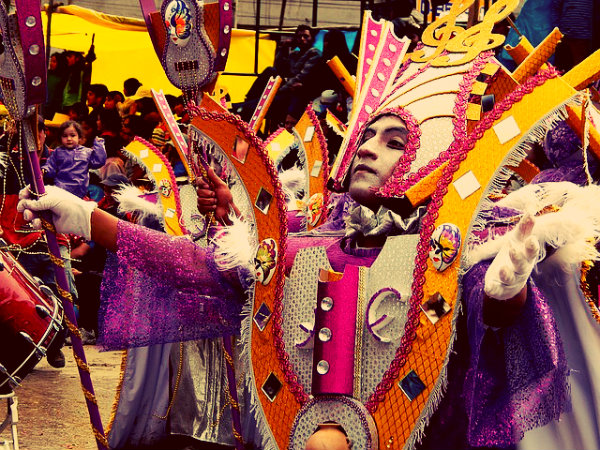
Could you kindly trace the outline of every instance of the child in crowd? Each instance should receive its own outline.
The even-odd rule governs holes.
[[[85,147],[79,143],[83,136],[83,132],[80,124],[73,121],[66,121],[59,127],[59,134],[62,145],[56,148],[50,155],[46,163],[41,170],[47,178],[54,179],[54,184],[82,198],[86,195],[89,182],[89,170],[101,168],[105,163],[107,158],[103,138],[95,138],[92,148]]]
[[[110,91],[107,95],[104,104],[104,108],[108,110],[115,110],[119,111],[120,105],[124,102],[125,98],[123,94],[119,91]]]

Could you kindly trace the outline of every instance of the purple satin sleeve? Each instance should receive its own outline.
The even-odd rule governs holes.
[[[235,334],[239,330],[241,309],[245,297],[236,271],[221,272],[215,267],[212,248],[203,248],[184,237],[175,237],[119,220],[117,240],[118,252],[107,259],[102,287],[102,301],[99,320],[100,336],[99,343],[106,349],[120,349]]]
[[[539,289],[530,281],[528,287],[528,296],[524,310],[513,325],[496,330],[485,327],[481,319],[484,294],[483,289],[484,276],[489,264],[480,262],[463,279],[463,296],[467,312],[468,339],[471,355],[464,388],[468,426],[468,440],[470,445],[478,447],[507,447],[519,442],[526,431],[543,425],[559,418],[561,412],[569,409],[568,367],[552,310]]]

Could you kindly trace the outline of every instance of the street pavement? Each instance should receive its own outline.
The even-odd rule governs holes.
[[[18,437],[21,450],[60,450],[65,449],[90,450],[97,449],[80,383],[78,372],[72,353],[72,347],[64,347],[63,351],[66,357],[66,368],[54,369],[43,359],[15,391],[18,402]],[[105,427],[108,423],[119,379],[122,352],[100,352],[96,346],[88,345],[84,347],[103,423]],[[3,441],[11,438],[10,427],[0,434],[0,450],[4,449],[2,445]],[[0,423],[4,420],[6,409],[6,400],[1,400],[0,409]]]

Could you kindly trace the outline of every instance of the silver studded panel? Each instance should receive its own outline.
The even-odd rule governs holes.
[[[365,325],[363,329],[363,340],[361,364],[361,378],[360,400],[364,402],[369,398],[393,359],[403,331],[408,309],[408,300],[410,296],[416,248],[419,239],[419,235],[405,235],[392,237],[388,239],[379,256],[370,269],[367,278],[365,302],[365,311],[370,298],[380,290],[386,288],[393,288],[400,293],[400,301],[393,301],[389,300],[382,303],[377,312],[379,316],[385,314],[394,318],[387,327],[380,331],[381,336],[392,338],[390,343],[384,343],[379,341],[370,333]]]
[[[373,266],[367,272],[362,308],[362,346],[356,350],[361,356],[361,361],[359,399],[366,402],[392,361],[403,331],[407,313],[407,300],[409,299],[418,235],[390,237]],[[299,325],[304,322],[313,322],[317,296],[318,274],[320,268],[331,269],[324,247],[303,248],[298,252],[290,275],[285,284],[284,319],[284,343],[292,364],[306,393],[311,391],[313,349],[298,349],[295,344],[302,341],[306,336]],[[384,329],[380,330],[380,335],[391,338],[389,343],[379,342],[368,330],[366,324],[366,312],[369,301],[374,294],[384,288],[392,288],[400,293],[400,300],[393,296],[382,302],[376,312],[377,317],[385,314],[394,318]]]
[[[284,317],[284,330],[283,339],[292,364],[306,393],[311,391],[312,368],[313,349],[299,349],[295,346],[296,342],[304,341],[305,333],[300,329],[299,325],[304,322],[314,323],[314,310],[316,303],[319,268],[331,269],[324,247],[312,247],[299,250],[297,254],[289,277],[285,284],[283,319]]]

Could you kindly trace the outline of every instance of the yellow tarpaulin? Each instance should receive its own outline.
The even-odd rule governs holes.
[[[111,90],[123,91],[123,81],[131,77],[139,79],[143,85],[176,95],[181,94],[166,78],[147,32],[139,25],[143,22],[124,18],[115,27],[124,29],[115,29],[114,20],[106,21],[106,16],[84,8],[64,7],[73,14],[59,13],[52,14],[51,31],[51,47],[53,51],[60,51],[64,49],[87,52],[94,36],[95,51],[97,58],[93,64],[92,83],[103,83]],[[254,32],[234,29],[226,72],[246,73],[253,72],[254,64]],[[231,96],[232,102],[243,101],[245,95],[255,77],[241,76],[226,76],[220,78],[220,84],[224,84]],[[260,39],[258,72],[266,67],[273,64],[276,43],[265,36]],[[47,21],[46,13],[42,12],[45,34]],[[130,31],[137,28],[142,31]]]

